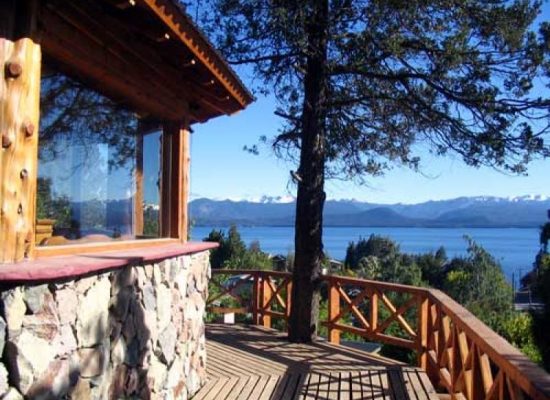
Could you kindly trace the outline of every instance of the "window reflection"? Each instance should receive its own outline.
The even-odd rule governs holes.
[[[136,114],[71,78],[51,68],[45,68],[41,84],[41,111],[37,200],[37,229],[36,240],[39,245],[51,245],[159,237],[159,220],[160,132],[146,132]]]

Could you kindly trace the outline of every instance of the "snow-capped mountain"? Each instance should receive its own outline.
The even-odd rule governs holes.
[[[380,204],[363,202],[352,199],[328,200],[325,206],[324,224],[328,226],[399,226],[444,227],[466,226],[475,227],[537,227],[547,221],[547,213],[550,208],[550,196],[542,195],[526,195],[507,198],[489,196],[463,197],[447,200],[432,201],[416,204]],[[190,214],[196,225],[226,225],[233,223],[248,225],[294,225],[295,199],[291,196],[263,196],[258,198],[245,200],[226,200],[196,199],[190,203]]]

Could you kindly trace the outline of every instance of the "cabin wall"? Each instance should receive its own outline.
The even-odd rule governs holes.
[[[0,297],[0,352],[2,356],[0,366],[0,398],[10,391],[11,400],[20,394],[30,398],[108,399],[113,398],[165,398],[186,399],[192,395],[206,382],[205,326],[204,321],[210,271],[208,250],[197,253],[172,258],[153,264],[130,266],[81,278],[17,286],[2,290]]]

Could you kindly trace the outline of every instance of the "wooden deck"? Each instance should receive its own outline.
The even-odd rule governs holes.
[[[255,326],[226,325],[210,324],[207,327],[207,369],[209,376],[209,381],[193,399],[201,400],[244,399],[312,399],[435,400],[439,399],[427,377],[420,369],[403,365],[396,361],[358,350],[323,342],[306,345],[289,343],[281,333]]]

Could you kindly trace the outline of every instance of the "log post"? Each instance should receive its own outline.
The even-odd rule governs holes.
[[[136,136],[136,144],[135,161],[136,167],[134,175],[135,179],[134,213],[134,235],[137,237],[142,236],[144,232],[144,210],[143,203],[144,199],[143,170],[143,149],[144,141],[142,129],[138,129],[138,133]]]
[[[189,217],[189,211],[188,206],[190,190],[190,134],[190,129],[186,126],[181,132],[181,159],[180,163],[181,179],[181,196],[180,213],[181,217],[180,224],[180,238],[183,242],[187,242],[190,237],[189,224],[190,224]]]
[[[164,237],[179,238],[182,242],[186,242],[188,237],[188,203],[189,189],[190,143],[189,136],[190,132],[186,124],[181,122],[166,122],[164,126],[162,144],[162,151],[161,210],[161,235]]]
[[[336,319],[340,312],[340,296],[337,285],[334,278],[330,277],[328,283],[329,281],[329,293],[328,316],[328,338],[329,342],[336,344],[340,344],[340,330],[333,328],[333,324],[337,323]]]
[[[41,64],[41,46],[27,38],[11,41],[0,37],[0,59],[1,63],[0,82],[1,87],[0,94],[0,133],[2,137],[2,147],[0,151],[0,244],[0,263],[11,263],[19,261],[26,257],[32,257],[34,249],[34,234],[36,207],[36,193],[39,115]]]

